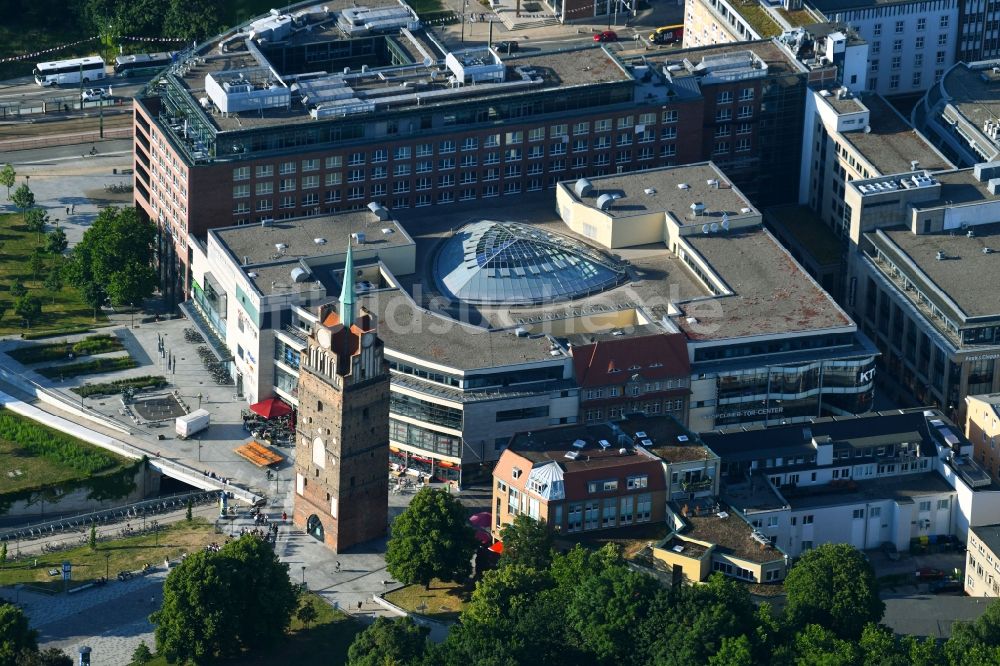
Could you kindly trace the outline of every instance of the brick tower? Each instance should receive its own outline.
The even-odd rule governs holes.
[[[320,322],[315,328],[302,355],[298,388],[298,426],[293,523],[338,552],[384,535],[387,525],[389,439],[389,373],[373,314],[355,309],[353,257],[349,246],[338,313],[327,306],[319,308]]]

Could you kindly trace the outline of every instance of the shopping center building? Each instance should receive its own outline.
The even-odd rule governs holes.
[[[514,434],[559,425],[621,418],[627,412],[671,415],[697,432],[727,425],[773,424],[869,410],[875,351],[851,320],[762,227],[760,214],[714,163],[699,164],[559,183],[555,213],[549,192],[503,200],[485,215],[475,203],[434,209],[390,211],[375,204],[367,210],[211,230],[205,247],[193,240],[194,300],[184,306],[213,340],[220,356],[231,359],[239,388],[251,402],[276,394],[295,405],[299,354],[315,321],[315,305],[332,301],[341,290],[345,249],[352,243],[358,301],[377,317],[392,375],[390,437],[396,464],[451,481],[491,467]]]
[[[713,159],[750,195],[765,201],[795,200],[799,154],[788,145],[799,145],[805,84],[837,75],[834,67],[808,69],[775,42],[763,41],[666,52],[625,61],[600,44],[503,56],[484,45],[450,53],[402,2],[373,0],[363,7],[336,0],[283,15],[275,12],[184,53],[172,67],[157,78],[135,102],[135,203],[161,229],[158,256],[166,298],[183,301],[191,288],[189,234],[203,240],[209,228],[359,210],[374,201],[394,211],[497,197],[512,198],[553,187],[559,181]]]

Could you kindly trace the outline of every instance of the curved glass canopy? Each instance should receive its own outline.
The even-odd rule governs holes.
[[[519,223],[485,220],[464,226],[442,245],[436,258],[435,277],[441,291],[453,299],[475,304],[514,304],[525,305],[580,298],[618,285],[627,279],[625,266],[592,247],[573,239]]]

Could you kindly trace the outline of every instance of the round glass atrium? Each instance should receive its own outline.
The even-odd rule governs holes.
[[[442,245],[436,257],[435,276],[440,290],[452,299],[475,304],[510,304],[527,305],[578,298],[603,291],[627,280],[625,265],[574,239],[524,224],[484,220],[463,227]]]

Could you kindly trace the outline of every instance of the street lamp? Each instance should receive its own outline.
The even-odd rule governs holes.
[[[109,578],[109,569],[110,553],[105,552],[106,566],[106,574],[105,579],[108,580]]]
[[[306,566],[302,564],[301,568],[302,576],[302,585],[304,588],[305,584],[305,576]]]

